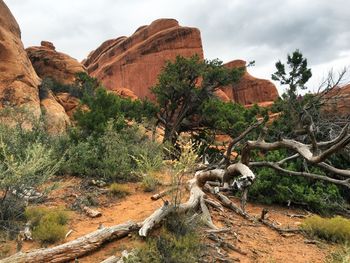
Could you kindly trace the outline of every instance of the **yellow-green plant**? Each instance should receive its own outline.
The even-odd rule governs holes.
[[[181,201],[182,196],[181,192],[181,188],[183,181],[184,177],[189,173],[194,171],[196,165],[199,159],[198,151],[197,150],[199,147],[195,145],[191,139],[185,138],[180,137],[179,139],[180,155],[178,159],[174,161],[173,165],[172,182],[172,187],[177,190],[172,192],[172,201],[176,208]]]
[[[344,247],[333,252],[329,255],[327,257],[325,261],[325,263],[346,263],[350,262],[350,248],[348,245],[344,246]]]
[[[350,243],[350,220],[344,218],[340,216],[337,216],[333,218],[322,218],[319,216],[313,216],[306,219],[303,223],[301,227],[305,231],[309,234],[329,241],[341,243]]]
[[[33,238],[39,241],[43,244],[52,244],[64,239],[65,235],[67,232],[66,224],[68,223],[69,217],[67,212],[62,208],[48,208],[34,207],[30,207],[26,209],[25,213],[27,220],[31,222],[33,229]]]
[[[122,184],[116,183],[114,183],[109,186],[109,192],[111,196],[116,197],[123,197],[129,194],[130,192],[127,186]]]

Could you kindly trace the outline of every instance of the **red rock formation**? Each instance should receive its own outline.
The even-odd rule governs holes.
[[[49,92],[47,97],[41,100],[41,107],[45,117],[47,125],[47,130],[49,133],[56,134],[65,132],[67,128],[71,123],[69,118],[66,112],[64,107],[59,103],[58,104],[57,100],[52,92]]]
[[[111,90],[119,90],[128,87],[137,97],[142,98],[148,97],[152,99],[150,88],[156,83],[158,75],[167,60],[173,60],[178,54],[187,57],[197,54],[203,58],[202,44],[199,30],[195,28],[183,27],[174,19],[159,19],[147,26],[140,27],[131,37],[122,37],[104,42],[100,47],[91,53],[84,63],[87,68],[90,75],[99,79],[105,87]]]
[[[28,55],[33,65],[36,72],[40,78],[50,77],[61,83],[65,84],[69,84],[74,82],[76,73],[86,71],[85,67],[75,59],[61,52],[57,52],[54,45],[50,42],[46,41],[42,41],[40,46],[30,47],[26,49]]]
[[[69,117],[73,117],[74,112],[77,108],[79,105],[79,99],[76,98],[72,96],[68,93],[59,93],[57,94],[56,95],[56,100],[62,105]]]
[[[323,109],[326,114],[332,114],[346,116],[350,116],[350,84],[347,85],[343,87],[339,87],[334,89],[326,95],[326,98],[324,102],[325,103]]]
[[[112,90],[109,92],[112,92],[117,95],[125,98],[131,98],[131,100],[135,100],[139,98],[134,94],[132,90],[125,88],[121,88],[116,90]]]
[[[12,107],[17,106],[24,106],[30,110],[36,117],[40,117],[40,104],[38,92],[38,86],[40,80],[34,70],[21,42],[21,34],[20,29],[15,19],[6,5],[2,0],[0,0],[0,109],[8,106]]]
[[[236,84],[223,87],[221,89],[230,99],[232,101],[240,103],[246,105],[257,103],[274,101],[278,96],[278,92],[275,86],[271,81],[263,79],[259,79],[251,76],[246,70],[240,81]],[[238,68],[246,66],[246,62],[242,60],[235,60],[225,64],[226,67],[231,68]]]

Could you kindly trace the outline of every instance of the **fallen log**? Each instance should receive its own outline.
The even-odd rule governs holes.
[[[136,231],[140,226],[136,223],[132,221],[111,227],[106,227],[98,230],[74,240],[55,247],[49,248],[37,249],[32,251],[26,252],[20,252],[13,255],[0,261],[0,263],[44,262],[58,263],[59,262],[66,262],[82,256],[100,247],[104,243],[115,239],[119,239],[125,237],[130,233]]]

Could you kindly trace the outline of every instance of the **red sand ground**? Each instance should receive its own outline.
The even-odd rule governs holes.
[[[224,213],[212,210],[213,219],[216,226],[229,227],[233,230],[229,233],[223,234],[227,240],[248,254],[246,256],[235,252],[229,253],[230,257],[237,259],[244,263],[256,262],[273,263],[311,263],[324,262],[325,257],[334,249],[334,246],[327,244],[305,244],[306,238],[299,234],[284,237],[272,230],[260,224],[256,225],[227,210]],[[94,219],[89,218],[83,214],[76,212],[72,212],[69,227],[74,232],[64,241],[69,241],[96,230],[100,224],[107,226],[118,224],[130,220],[141,221],[162,205],[162,200],[154,201],[150,199],[152,193],[144,193],[141,188],[139,183],[128,184],[130,191],[130,195],[121,199],[117,199],[104,196],[99,197],[100,205],[97,209],[102,212],[102,216]],[[140,244],[143,241],[135,235],[120,240],[109,243],[100,249],[80,259],[78,263],[93,263],[102,261],[112,255],[120,254],[125,249],[130,249]],[[260,215],[263,208],[269,208],[269,219],[282,227],[296,227],[301,223],[303,219],[297,218],[292,218],[287,214],[300,214],[304,212],[302,211],[279,207],[253,204],[248,204],[247,211],[253,215]],[[59,182],[59,188],[51,192],[48,200],[44,206],[66,206],[74,200],[73,196],[82,193],[78,191],[80,183],[79,179],[68,177]],[[40,247],[39,243],[33,242],[26,242],[23,250],[27,250]],[[12,251],[14,253],[14,243],[11,243]],[[237,237],[232,233],[236,233]]]

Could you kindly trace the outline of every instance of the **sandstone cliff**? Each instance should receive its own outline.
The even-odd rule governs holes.
[[[59,133],[65,131],[70,122],[68,117],[64,109],[56,100],[55,96],[50,91],[46,97],[40,100],[39,95],[39,86],[41,82],[31,63],[23,46],[20,29],[15,19],[8,8],[2,0],[0,0],[0,109],[8,107],[24,107],[37,118],[43,114],[47,124],[48,131],[55,133]],[[3,120],[12,124],[14,120],[7,118]],[[49,48],[54,48],[48,43],[43,43]],[[30,127],[30,123],[25,127]]]
[[[21,42],[21,34],[20,29],[15,19],[6,5],[2,0],[0,0],[0,108],[20,106],[24,106],[29,110],[38,118],[41,114],[39,97],[38,92],[38,87],[40,80],[34,70]]]
[[[203,53],[201,39],[199,30],[195,28],[183,27],[174,19],[159,19],[147,26],[141,26],[131,37],[122,37],[104,42],[101,46],[91,53],[84,62],[90,75],[99,79],[106,88],[117,91],[123,89],[130,89],[138,98],[152,98],[150,87],[156,83],[157,77],[164,65],[165,61],[174,59],[178,54],[187,57],[197,54],[203,58]]]
[[[66,84],[70,84],[74,82],[76,73],[81,72],[86,72],[85,67],[75,59],[63,53],[56,51],[55,46],[50,42],[42,41],[40,46],[30,47],[26,49],[28,56],[31,61],[34,68],[39,77],[42,78],[49,77],[61,83]]]
[[[251,76],[246,69],[244,74],[239,82],[233,85],[229,85],[221,88],[222,91],[229,97],[231,101],[239,103],[244,105],[248,105],[256,103],[261,103],[266,104],[266,102],[271,102],[278,98],[278,92],[275,86],[271,81],[263,79],[259,79]],[[235,60],[225,64],[226,67],[231,68],[238,68],[246,66],[246,62],[242,60]]]
[[[325,113],[333,115],[334,114],[344,116],[350,116],[350,84],[347,85],[343,87],[340,87],[336,88],[327,94],[324,102],[325,104],[323,108],[323,109]]]

